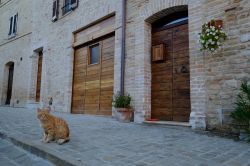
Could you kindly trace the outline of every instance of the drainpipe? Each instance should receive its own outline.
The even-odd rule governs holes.
[[[120,91],[121,95],[124,95],[124,81],[125,65],[125,44],[126,22],[126,0],[122,0],[122,33],[121,50],[121,74],[120,87]]]

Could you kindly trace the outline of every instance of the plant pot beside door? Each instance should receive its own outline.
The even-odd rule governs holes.
[[[131,96],[129,95],[122,95],[118,92],[114,97],[113,101],[113,105],[115,109],[115,116],[118,121],[123,122],[131,122],[132,116],[133,111],[132,111],[131,107],[130,103],[131,105]]]

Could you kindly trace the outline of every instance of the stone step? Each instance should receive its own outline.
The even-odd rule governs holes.
[[[187,127],[191,127],[191,125],[187,122],[182,122],[168,121],[144,121],[145,124],[152,124],[163,125],[178,126]]]

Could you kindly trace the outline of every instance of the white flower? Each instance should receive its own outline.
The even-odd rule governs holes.
[[[215,39],[218,39],[220,37],[216,36],[215,35]]]

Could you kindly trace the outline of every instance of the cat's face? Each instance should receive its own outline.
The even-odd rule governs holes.
[[[49,110],[43,109],[37,109],[37,118],[42,121],[46,121],[48,118]]]

